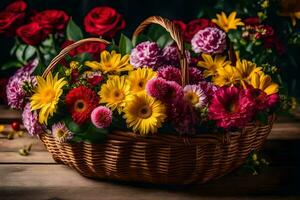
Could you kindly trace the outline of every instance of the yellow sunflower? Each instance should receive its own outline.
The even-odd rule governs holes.
[[[204,76],[207,77],[212,76],[216,74],[217,68],[221,68],[231,63],[228,61],[226,61],[226,57],[221,56],[217,55],[213,58],[211,55],[202,53],[204,54],[201,55],[204,61],[199,61],[196,65],[202,67],[206,69],[204,72]]]
[[[238,73],[239,78],[242,82],[243,84],[244,80],[250,79],[249,78],[252,74],[256,72],[260,72],[262,69],[261,67],[257,67],[256,64],[249,61],[242,59],[244,60],[237,60],[236,64],[236,68]]]
[[[217,73],[216,75],[212,80],[215,85],[220,86],[229,85],[233,85],[237,82],[238,78],[238,73],[236,68],[230,65],[225,65],[227,66],[223,67],[217,69]]]
[[[128,81],[130,85],[130,88],[133,93],[138,93],[136,92],[144,91],[146,83],[152,78],[156,76],[156,72],[154,71],[150,68],[139,68],[137,69],[129,72]]]
[[[119,113],[121,113],[125,105],[125,101],[130,99],[131,96],[130,91],[130,86],[126,80],[125,76],[109,76],[109,78],[106,83],[101,86],[101,90],[97,93],[100,95],[100,103],[104,103],[110,108],[113,110],[117,109]]]
[[[234,12],[230,13],[231,14],[227,17],[225,13],[223,11],[221,14],[217,14],[217,19],[212,19],[212,22],[216,23],[218,26],[226,32],[227,32],[232,29],[237,29],[237,26],[243,26],[244,24],[241,20],[240,18],[236,18],[236,14],[238,13]]]
[[[39,76],[36,77],[37,81],[37,86],[34,90],[34,94],[33,95],[30,99],[31,109],[34,110],[40,110],[39,113],[39,122],[42,124],[46,124],[47,126],[47,123],[49,116],[53,116],[53,115],[57,108],[57,104],[59,100],[59,99],[63,92],[62,88],[68,83],[62,78],[58,80],[58,75],[57,73],[53,79],[53,77],[52,73],[49,73],[45,80],[43,77]]]
[[[133,66],[129,63],[129,55],[124,55],[126,56],[121,57],[121,54],[116,53],[116,51],[112,51],[111,53],[105,50],[106,51],[102,51],[100,56],[101,58],[100,62],[94,61],[87,61],[86,60],[85,65],[91,68],[96,71],[99,70],[103,72],[104,73],[108,73],[117,74],[124,71],[129,71],[133,70]]]
[[[124,113],[125,113],[124,117],[126,120],[127,126],[132,128],[134,132],[138,132],[143,135],[145,135],[149,133],[156,133],[158,128],[161,127],[162,124],[166,118],[166,109],[162,102],[153,98],[149,96],[144,92],[142,92],[135,94],[132,100],[133,101],[128,101],[125,108],[124,109]]]
[[[278,84],[274,83],[269,75],[266,75],[262,72],[254,72],[256,73],[252,73],[252,74],[249,79],[250,79],[250,84],[255,88],[257,88],[263,91],[268,95],[270,95],[278,92],[279,88]]]

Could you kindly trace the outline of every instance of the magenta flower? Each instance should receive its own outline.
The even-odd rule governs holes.
[[[279,97],[278,93],[276,93],[274,94],[268,95],[267,98],[267,104],[269,108],[271,108],[275,106],[279,101],[280,97]]]
[[[189,84],[198,84],[205,79],[204,78],[204,77],[201,71],[197,68],[193,67],[189,67]]]
[[[145,67],[145,66],[153,68],[158,68],[159,63],[161,54],[161,51],[157,44],[155,42],[151,42],[147,41],[139,44],[133,49],[132,50],[130,57],[130,63],[135,67]]]
[[[157,73],[157,77],[163,78],[164,79],[168,81],[174,81],[179,84],[181,84],[182,77],[181,79],[181,73],[180,69],[170,66],[165,66],[167,67],[163,67],[159,69]]]
[[[99,106],[92,111],[91,116],[91,120],[94,126],[98,128],[104,128],[109,127],[112,122],[112,111],[108,108],[104,106]]]
[[[201,30],[196,33],[191,41],[192,48],[194,52],[198,53],[203,52],[201,53],[211,54],[222,53],[226,48],[226,33],[217,28],[213,27],[208,27],[202,30]]]
[[[204,92],[207,97],[207,100],[210,101],[214,94],[217,90],[218,88],[210,82],[208,82],[204,80],[204,81],[199,82],[199,84],[198,84],[200,87]]]
[[[26,129],[30,135],[36,135],[42,132],[42,126],[38,121],[38,115],[36,111],[31,112],[30,103],[27,103],[25,106],[22,114],[22,118],[23,124]]]
[[[181,66],[180,65],[178,50],[176,44],[172,44],[167,46],[162,50],[162,55],[161,59],[162,65],[171,65],[177,67]],[[191,58],[190,52],[186,50],[185,53],[187,60],[188,64],[189,62],[190,64]]]
[[[243,126],[252,119],[256,111],[255,107],[256,103],[254,102],[252,97],[244,90],[236,87],[220,87],[215,93],[211,103],[209,106],[209,118],[216,121],[217,126],[227,129],[234,128],[238,128]]]
[[[146,90],[148,94],[149,95],[163,102],[170,102],[174,101],[178,98],[181,98],[183,95],[183,90],[181,86],[177,83],[174,81],[166,81],[165,79],[161,78],[154,78],[150,80],[149,80],[146,85]]]

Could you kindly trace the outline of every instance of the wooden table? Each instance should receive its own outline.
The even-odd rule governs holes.
[[[0,199],[5,200],[14,199],[31,200],[37,199],[42,200],[50,199],[54,200],[69,199],[71,200],[106,199],[116,200],[114,199],[155,200],[159,199],[166,200],[205,199],[209,200],[214,199],[230,200],[251,199],[271,200],[296,199],[300,199],[300,120],[299,116],[293,119],[283,119],[276,123],[263,151],[270,162],[270,165],[258,175],[254,176],[241,168],[222,178],[202,185],[184,186],[159,186],[150,184],[103,181],[88,179],[83,177],[67,167],[54,162],[39,140],[33,137],[26,136],[12,140],[7,140],[4,136],[0,136]],[[20,117],[18,113],[14,113],[0,108],[1,122],[7,122],[11,119]],[[18,148],[33,143],[31,154],[28,156],[22,156],[18,154]]]

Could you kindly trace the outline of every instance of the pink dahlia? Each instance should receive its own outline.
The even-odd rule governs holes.
[[[26,129],[30,135],[35,135],[39,134],[42,130],[42,126],[38,121],[38,115],[36,111],[31,111],[30,103],[27,103],[25,106],[22,114],[22,118],[23,124]]]
[[[212,98],[214,94],[217,90],[218,88],[210,82],[205,81],[201,81],[201,83],[200,81],[198,85],[200,86],[200,87],[204,92],[207,97],[207,99],[209,102]]]
[[[197,84],[205,79],[204,78],[204,77],[202,73],[199,69],[194,67],[190,67],[189,70],[189,84]]]
[[[149,95],[163,102],[170,102],[174,101],[178,98],[180,98],[183,96],[183,92],[182,88],[179,84],[174,81],[166,81],[165,79],[161,78],[154,78],[150,80],[149,80],[146,85],[146,90],[148,94]]]
[[[52,128],[52,133],[55,139],[61,143],[65,143],[70,141],[73,137],[74,134],[68,129],[64,123],[60,122],[58,123],[53,125]]]
[[[269,108],[271,108],[278,104],[280,98],[278,94],[279,93],[275,93],[275,94],[268,95],[267,98],[267,104]]]
[[[179,84],[181,84],[182,79],[181,77],[181,73],[180,69],[170,66],[166,66],[161,68],[160,68],[157,73],[157,77],[163,78],[164,79],[168,81],[174,81]]]
[[[211,54],[222,53],[226,48],[226,33],[217,28],[213,27],[208,27],[204,29],[197,32],[194,36],[191,41],[192,49],[197,53],[204,52],[202,53]]]
[[[192,105],[183,98],[177,98],[176,101],[172,102],[173,103],[168,104],[167,110],[168,118],[171,122],[177,131],[182,134],[194,134],[195,132],[195,126],[198,120],[196,113]]]
[[[216,121],[217,125],[218,126],[226,129],[243,127],[246,123],[250,121],[254,114],[255,110],[255,103],[250,95],[247,95],[246,91],[242,89],[235,87],[221,87],[216,91],[209,107],[209,118]]]
[[[108,108],[104,106],[99,106],[92,111],[91,116],[91,120],[94,126],[98,128],[105,128],[109,126],[112,122],[112,111]]]
[[[143,67],[145,66],[153,68],[158,68],[158,62],[160,61],[160,57],[161,51],[157,44],[154,42],[147,41],[139,44],[133,49],[132,50],[130,57],[130,63],[135,67]]]

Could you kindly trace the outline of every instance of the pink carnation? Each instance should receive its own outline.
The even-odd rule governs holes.
[[[211,54],[222,53],[226,48],[226,33],[217,28],[213,27],[208,27],[204,29],[197,32],[194,36],[191,41],[192,49],[197,53],[203,52],[204,53]]]
[[[160,61],[160,57],[161,51],[157,44],[155,42],[151,42],[147,41],[139,44],[133,49],[132,50],[130,57],[130,63],[135,67],[143,67],[145,66],[153,68],[157,68],[160,66],[157,66],[159,61]]]
[[[209,118],[216,121],[217,125],[218,126],[226,129],[237,128],[243,127],[246,123],[250,121],[254,115],[256,110],[255,108],[256,104],[253,100],[252,96],[247,94],[245,90],[235,87],[220,87],[215,93],[211,103],[209,106]]]
[[[112,122],[112,111],[108,108],[104,106],[99,106],[92,111],[91,116],[91,120],[94,126],[98,128],[105,128],[109,126]]]
[[[30,103],[27,103],[24,108],[24,110],[22,114],[22,118],[23,124],[26,129],[30,135],[36,135],[42,131],[42,127],[40,123],[38,121],[38,115],[36,111],[31,111]]]
[[[161,78],[154,78],[150,80],[149,80],[146,85],[146,90],[148,94],[149,95],[164,102],[170,102],[174,101],[178,98],[183,96],[183,90],[181,86],[177,83],[174,81],[166,81],[165,79]]]

